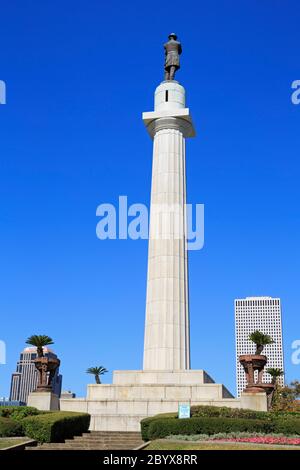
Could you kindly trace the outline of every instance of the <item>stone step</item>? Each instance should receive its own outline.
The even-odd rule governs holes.
[[[128,410],[128,401],[136,402],[145,406],[147,401],[166,401],[175,402],[187,400],[191,400],[195,401],[202,400],[222,400],[224,398],[233,398],[231,394],[226,393],[225,388],[220,384],[211,383],[205,384],[198,383],[190,385],[180,384],[158,384],[152,383],[147,385],[143,384],[125,385],[104,384],[95,387],[92,385],[88,385],[88,399],[86,403],[99,402],[104,405],[106,401],[110,407],[115,403],[114,412],[120,413],[123,407],[125,414],[135,410]],[[63,409],[66,410],[67,404],[72,405],[72,400],[64,400],[62,403]]]
[[[110,435],[115,435],[120,436],[118,435],[133,436],[140,436],[141,434],[140,432],[134,431],[89,431],[91,432],[83,433],[82,436],[88,436],[101,435],[105,436],[107,435],[112,436]]]
[[[79,445],[73,446],[61,445],[57,445],[49,446],[45,445],[34,447],[26,447],[26,450],[44,451],[51,450],[132,450],[140,445],[138,442],[137,445],[131,446],[133,445]]]
[[[121,437],[97,437],[89,438],[85,437],[74,439],[67,439],[64,441],[68,443],[89,442],[93,442],[91,443],[98,442],[131,442],[136,442],[142,440],[141,436],[133,438],[129,438],[123,437],[119,436]]]
[[[108,441],[113,440],[119,441],[120,440],[132,441],[141,440],[141,436],[131,437],[125,438],[127,437],[119,436],[96,436],[90,437],[82,436],[84,437],[79,437],[72,439],[66,439],[69,441],[78,441],[85,440],[92,441],[92,442],[96,440]]]
[[[81,438],[88,439],[106,439],[110,438],[117,439],[123,438],[128,439],[141,439],[141,435],[140,433],[136,433],[136,435],[128,436],[127,437],[127,433],[113,434],[111,432],[107,432],[107,434],[84,434],[81,436],[74,436],[74,439],[83,439]]]
[[[32,448],[28,448],[25,450],[131,450],[139,446],[143,443],[140,432],[123,432],[117,431],[113,432],[105,431],[93,431],[91,432],[85,433],[80,436],[76,436],[72,439],[66,439],[64,443],[47,443]]]
[[[110,439],[119,440],[117,439],[135,440],[139,440],[141,439],[141,435],[133,436],[131,437],[130,435],[129,437],[120,435],[121,436],[112,436],[106,435],[108,436],[93,436],[89,437],[85,436],[80,437],[83,439],[87,439],[91,440],[96,439],[105,439],[105,440]]]
[[[114,446],[124,445],[127,446],[136,447],[141,444],[142,444],[143,441],[137,441],[131,442],[121,441],[123,442],[117,441],[113,441],[109,442],[105,441],[96,442],[98,441],[92,442],[82,442],[78,441],[80,442],[68,443],[63,444],[66,446],[87,446],[85,445],[92,446],[107,446],[105,445]]]
[[[131,439],[134,438],[139,438],[141,437],[141,433],[130,434],[125,432],[126,433],[119,433],[108,432],[104,433],[93,433],[89,435],[82,435],[82,437],[89,438],[106,438],[111,437],[116,438],[120,438],[122,437]]]
[[[89,437],[85,436],[79,437],[74,437],[74,439],[67,439],[65,440],[71,441],[75,441],[86,440],[90,441],[99,440],[124,440],[128,441],[141,440],[141,435],[137,436],[130,437],[122,436],[93,436]]]
[[[132,448],[137,447],[142,444],[141,442],[137,442],[132,444],[130,443],[119,443],[115,442],[117,443],[79,443],[71,445],[69,444],[65,444],[64,443],[63,448],[84,448],[88,447],[93,448],[129,448],[134,449]]]

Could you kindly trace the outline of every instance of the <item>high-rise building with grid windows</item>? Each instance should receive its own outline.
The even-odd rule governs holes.
[[[19,361],[17,363],[17,371],[12,374],[10,396],[10,401],[19,401],[27,404],[28,395],[37,388],[38,380],[38,372],[33,361],[37,358],[37,352],[36,347],[27,347],[21,352]],[[62,383],[62,375],[59,374],[59,368],[57,368],[52,381],[52,389],[54,394],[60,396]],[[44,353],[46,357],[50,357],[57,358],[57,357],[50,348],[44,347]]]
[[[256,330],[260,331],[271,336],[274,341],[273,344],[265,346],[263,354],[268,357],[268,362],[266,368],[279,368],[284,370],[283,348],[282,341],[282,329],[281,306],[281,302],[279,298],[265,297],[247,297],[244,299],[235,299],[235,326],[236,348],[236,373],[237,395],[239,397],[246,385],[246,378],[244,370],[239,361],[239,356],[243,354],[253,354],[255,351],[255,345],[249,339],[249,335]],[[263,376],[263,381],[267,382],[271,382],[271,376],[265,372]],[[284,378],[283,376],[279,378],[279,384],[284,385]]]

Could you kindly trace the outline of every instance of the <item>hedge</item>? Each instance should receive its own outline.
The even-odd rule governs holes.
[[[167,413],[163,414],[160,414],[153,417],[144,418],[141,422],[141,431],[142,439],[145,441],[149,440],[148,437],[148,430],[151,423],[156,419],[160,419],[173,418],[173,419],[178,417],[178,413]]]
[[[46,442],[63,442],[66,438],[70,438],[88,431],[90,422],[90,415],[86,413],[68,412],[59,411],[61,412],[50,412],[33,416],[28,416],[22,420],[22,424],[25,435],[34,439],[41,443]]]
[[[300,419],[296,417],[286,418],[288,417],[285,417],[281,418],[277,418],[274,420],[276,433],[281,433],[285,435],[291,434],[300,435]]]
[[[12,419],[4,417],[0,417],[0,437],[12,437],[23,436],[24,432],[21,424],[12,420]]]
[[[191,407],[191,417],[219,417],[238,418],[261,419],[271,419],[279,417],[280,418],[287,418],[294,417],[300,419],[300,411],[271,411],[267,412],[244,409],[223,407],[197,405]]]
[[[156,418],[145,423],[144,419],[142,423],[142,435],[144,440],[149,440],[166,437],[170,435],[183,434],[187,435],[200,434],[204,434],[211,435],[219,433],[240,432],[251,432],[270,433],[274,432],[274,423],[270,420],[238,418],[200,417],[193,417],[186,419],[162,418]]]
[[[17,421],[21,420],[26,417],[28,416],[37,415],[43,413],[43,412],[33,407],[23,406],[10,406],[6,407],[0,406],[0,416],[10,418]]]
[[[269,412],[265,412],[246,409],[232,408],[227,407],[205,406],[191,406],[191,417],[214,417],[235,418],[258,419],[270,419],[271,415]]]
[[[152,439],[181,434],[185,435],[202,434],[210,434],[237,432],[281,433],[285,435],[294,434],[300,435],[300,412],[263,412],[244,409],[236,409],[224,407],[202,406],[191,406],[191,418],[187,419],[178,419],[178,413],[159,414],[153,417],[143,419],[141,422],[141,431],[143,440],[146,441]]]

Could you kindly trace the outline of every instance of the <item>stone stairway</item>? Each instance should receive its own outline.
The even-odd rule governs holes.
[[[91,431],[91,432],[82,434],[81,436],[76,436],[72,439],[66,439],[64,443],[48,443],[36,446],[37,447],[27,447],[26,450],[100,450],[131,450],[136,448],[143,444],[140,432],[121,432]]]

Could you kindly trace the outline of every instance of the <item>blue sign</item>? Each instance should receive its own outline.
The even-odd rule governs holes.
[[[178,414],[178,418],[180,419],[185,418],[190,418],[190,405],[188,404],[179,404]]]

